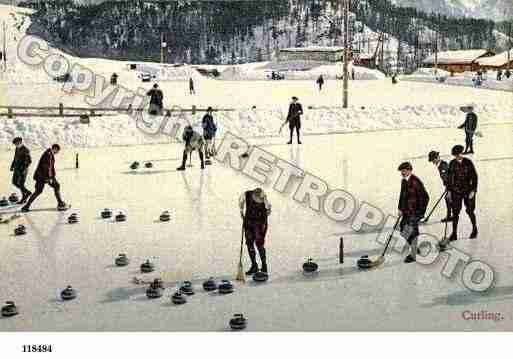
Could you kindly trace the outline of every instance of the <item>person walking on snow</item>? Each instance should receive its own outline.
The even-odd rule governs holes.
[[[463,146],[457,145],[452,148],[451,154],[455,157],[449,164],[448,179],[449,200],[452,207],[452,233],[448,241],[457,241],[457,231],[459,219],[459,215],[462,208],[462,201],[465,206],[468,215],[472,224],[472,231],[470,235],[471,239],[476,238],[478,234],[475,212],[476,202],[476,196],[478,184],[478,176],[475,167],[471,160],[462,156],[463,150]]]
[[[271,212],[271,206],[267,200],[265,192],[260,187],[253,190],[247,191],[240,196],[239,201],[240,213],[243,220],[243,226],[246,240],[246,244],[251,263],[251,267],[246,273],[246,275],[251,275],[255,273],[259,270],[256,258],[255,244],[261,260],[261,266],[260,270],[267,274],[268,270],[266,258],[265,239],[268,227],[268,217]]]
[[[193,79],[191,78],[193,77],[189,78],[189,91],[190,95],[191,95],[195,94],[194,83]]]
[[[150,97],[150,99],[149,114],[154,115],[162,114],[163,110],[163,98],[164,98],[162,90],[159,89],[158,84],[154,84],[152,89],[145,94]]]
[[[458,127],[460,129],[464,129],[466,137],[465,138],[465,142],[466,146],[463,154],[474,154],[473,145],[473,137],[476,131],[478,122],[478,118],[474,111],[474,107],[471,105],[460,107],[460,110],[466,114],[465,120],[463,124]]]
[[[208,107],[207,112],[202,119],[203,135],[206,144],[205,148],[205,152],[207,161],[207,165],[209,159],[214,156],[215,152],[215,148],[213,146],[213,140],[217,131],[217,127],[215,123],[212,115],[213,111],[212,107]]]
[[[203,153],[204,143],[203,137],[198,133],[193,130],[192,126],[186,126],[183,133],[182,138],[185,143],[185,147],[183,152],[182,165],[176,169],[179,171],[184,171],[188,155],[188,154],[192,154],[192,151],[196,150],[198,151],[201,163],[201,169],[204,169],[204,157]]]
[[[60,146],[55,143],[52,147],[46,150],[41,157],[33,177],[36,183],[35,186],[35,191],[30,197],[27,203],[22,207],[21,211],[26,212],[30,211],[30,206],[34,201],[43,191],[45,184],[47,184],[54,189],[54,193],[57,200],[58,205],[57,209],[62,210],[67,207],[66,203],[62,200],[60,192],[60,185],[56,178],[55,163],[55,155],[60,152]]]
[[[417,238],[419,234],[419,221],[424,217],[429,201],[429,196],[421,180],[412,173],[412,165],[408,162],[403,162],[398,168],[401,174],[402,178],[398,209],[398,215],[402,217],[400,224],[400,230],[410,247],[410,253],[403,262],[408,263],[415,262],[417,253]]]
[[[320,75],[317,80],[316,82],[319,88],[319,91],[321,91],[324,84],[324,80],[322,75]]]
[[[288,144],[292,144],[292,140],[294,129],[296,130],[297,138],[297,143],[301,145],[300,136],[301,120],[301,116],[303,113],[302,105],[298,101],[298,97],[292,97],[292,102],[289,106],[288,114],[285,123],[289,122],[290,138]]]
[[[435,151],[430,151],[428,155],[428,160],[436,166],[438,170],[440,177],[445,188],[445,198],[447,213],[446,217],[441,220],[442,223],[448,222],[452,220],[451,215],[451,204],[448,198],[449,198],[447,187],[448,183],[448,174],[449,164],[445,161],[441,160],[439,156],[439,152]]]
[[[22,204],[25,203],[32,193],[25,186],[27,176],[29,167],[32,162],[30,152],[28,148],[24,145],[21,137],[16,137],[12,142],[16,148],[15,151],[14,158],[11,164],[10,171],[13,172],[12,181],[13,185],[21,191],[22,197],[18,204]]]

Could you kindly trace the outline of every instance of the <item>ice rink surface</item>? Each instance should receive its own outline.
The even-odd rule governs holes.
[[[17,317],[0,320],[0,331],[68,331],[227,330],[227,321],[233,313],[242,312],[249,317],[249,330],[511,330],[513,286],[511,237],[513,200],[511,194],[513,161],[511,124],[483,127],[484,137],[478,140],[473,159],[480,177],[477,205],[479,237],[469,241],[470,223],[463,211],[459,239],[455,246],[466,253],[491,265],[496,271],[497,281],[494,289],[484,294],[472,293],[461,284],[461,264],[452,281],[440,275],[445,262],[443,255],[434,265],[402,264],[403,255],[391,254],[383,266],[371,271],[359,271],[355,261],[363,254],[377,255],[381,249],[374,234],[353,234],[348,224],[339,224],[293,200],[292,196],[298,183],[292,182],[286,194],[274,192],[272,180],[265,187],[273,207],[267,242],[271,281],[262,285],[236,283],[236,292],[225,296],[204,293],[200,284],[208,277],[235,278],[242,226],[237,206],[238,194],[259,184],[219,161],[201,172],[197,156],[193,157],[193,166],[184,173],[175,172],[181,147],[177,144],[66,150],[57,159],[58,177],[62,185],[64,198],[74,206],[70,212],[62,213],[41,210],[55,207],[52,192],[46,192],[33,206],[34,211],[14,223],[0,226],[1,278],[0,299],[16,301],[22,313]],[[400,180],[396,165],[407,158],[413,163],[414,171],[424,182],[431,196],[430,208],[442,190],[436,169],[425,160],[429,150],[438,149],[446,158],[452,144],[461,142],[461,132],[453,128],[305,137],[301,146],[284,144],[285,138],[254,142],[266,150],[325,180],[333,188],[346,189],[360,201],[365,201],[394,216],[396,211]],[[145,287],[131,283],[132,277],[139,276],[139,265],[147,259],[155,260],[157,271],[143,278],[163,277],[167,287],[163,298],[155,300],[146,299]],[[178,282],[191,279],[198,293],[182,306],[174,306],[169,300]],[[464,311],[483,311],[502,313],[502,321],[468,321],[461,319]],[[128,220],[124,224],[100,219],[99,212],[104,208],[127,211]],[[319,263],[320,271],[318,277],[306,278],[301,272],[301,265],[310,256]],[[78,299],[61,303],[59,291],[71,284],[79,291]],[[131,172],[128,165],[134,160],[154,162],[154,169]],[[346,263],[338,265],[339,233],[344,233]],[[114,258],[124,252],[132,261],[127,268],[114,267]],[[429,224],[420,230],[439,237],[443,231],[443,224]],[[13,226],[24,222],[29,233],[22,237],[13,237]],[[1,153],[0,173],[8,174],[10,154]],[[165,209],[172,211],[171,223],[158,223],[158,216]],[[76,210],[81,222],[75,225],[67,225],[67,216]],[[74,170],[74,152],[80,153],[80,170]],[[442,207],[433,216],[434,221],[445,215]],[[2,175],[2,188],[6,188],[8,177]],[[39,151],[33,151],[34,160],[39,157]]]

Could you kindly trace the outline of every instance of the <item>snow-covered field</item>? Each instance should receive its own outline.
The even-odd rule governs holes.
[[[235,293],[225,296],[203,293],[200,283],[209,277],[234,279],[240,246],[241,224],[237,203],[239,194],[260,184],[219,161],[201,172],[196,154],[192,156],[194,166],[183,173],[176,172],[182,147],[171,138],[144,134],[133,119],[125,115],[91,118],[91,125],[80,125],[75,118],[0,118],[0,193],[11,194],[9,167],[13,152],[10,143],[14,135],[22,135],[31,149],[34,162],[48,145],[58,141],[64,149],[57,157],[57,171],[64,198],[80,216],[79,224],[67,225],[67,214],[50,211],[55,205],[51,192],[45,192],[33,206],[34,211],[13,223],[0,225],[0,301],[14,300],[21,311],[17,317],[0,319],[0,331],[226,331],[228,318],[241,311],[249,320],[248,329],[257,331],[384,330],[513,330],[511,299],[513,295],[512,248],[509,238],[512,232],[513,102],[512,93],[430,83],[404,82],[392,86],[389,79],[350,81],[350,109],[341,109],[342,82],[329,79],[321,93],[312,81],[220,81],[203,78],[193,72],[198,95],[189,95],[187,81],[161,81],[166,106],[231,108],[235,111],[216,113],[219,129],[218,146],[229,131],[327,182],[331,188],[346,189],[361,203],[366,202],[394,216],[401,182],[396,168],[401,161],[410,160],[431,195],[431,207],[443,191],[436,169],[427,162],[427,152],[436,148],[447,159],[451,146],[464,140],[463,132],[455,128],[464,120],[458,106],[474,103],[479,119],[479,129],[485,136],[476,140],[476,153],[472,158],[480,175],[477,210],[479,238],[469,241],[470,225],[463,210],[457,249],[492,266],[498,276],[493,290],[482,294],[470,292],[461,282],[461,264],[451,280],[442,276],[446,255],[433,265],[402,264],[403,256],[391,252],[383,266],[368,272],[356,269],[356,261],[362,254],[377,255],[382,249],[374,233],[354,233],[348,223],[338,223],[292,199],[299,182],[294,180],[284,195],[273,190],[274,180],[263,185],[273,206],[268,237],[270,281],[262,285],[236,283]],[[65,94],[38,69],[26,78],[27,66],[14,62],[0,80],[2,105],[85,105],[83,93]],[[285,145],[287,134],[277,134],[292,95],[297,95],[305,108],[303,145]],[[141,84],[135,72],[126,69],[126,64],[94,59],[72,59],[106,76],[117,71],[120,84],[133,91]],[[166,286],[165,296],[153,301],[145,297],[145,287],[130,282],[146,259],[155,260],[156,274],[141,275],[148,280],[162,276]],[[191,279],[198,292],[183,306],[173,306],[169,298],[179,282]],[[119,224],[99,218],[99,212],[105,207],[126,212],[129,221]],[[499,313],[500,321],[465,321],[465,314],[482,311]],[[302,263],[311,256],[321,267],[316,277],[306,278],[300,271]],[[440,238],[444,227],[436,221],[445,213],[438,207],[432,222],[421,229]],[[62,303],[58,293],[69,284],[78,289],[78,299]],[[131,161],[153,161],[154,169],[129,171]],[[118,253],[126,253],[132,264],[120,269],[113,264]],[[27,225],[27,236],[13,237],[13,229],[19,222]],[[338,264],[339,237],[344,236],[345,264]],[[170,210],[173,218],[168,224],[156,221],[163,210]],[[80,169],[74,169],[76,153],[80,160]],[[202,114],[186,117],[196,123]],[[271,176],[275,180],[280,173],[275,167]],[[34,187],[30,175],[27,186]]]

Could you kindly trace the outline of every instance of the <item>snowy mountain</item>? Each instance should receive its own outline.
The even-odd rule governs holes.
[[[395,5],[406,7],[413,7],[428,13],[432,12],[439,13],[443,15],[454,16],[462,16],[493,19],[498,21],[513,17],[513,1],[509,0],[391,0]],[[107,0],[69,0],[79,4],[85,4],[90,5],[104,2]],[[25,2],[21,0],[0,0],[0,4],[7,4]]]
[[[414,7],[420,10],[430,13],[430,12],[439,13],[443,15],[454,16],[460,17],[461,16],[481,18],[487,18],[497,20],[504,20],[513,16],[513,2],[510,0],[392,0],[397,5],[405,7]]]
[[[343,42],[343,20],[341,3],[337,0],[271,0],[260,3],[235,1],[219,2],[152,2],[135,1],[107,2],[95,7],[82,7],[70,2],[40,2],[30,5],[37,10],[28,32],[46,39],[61,48],[80,56],[155,61],[160,61],[160,36],[164,36],[168,44],[166,62],[207,63],[223,63],[248,62],[270,60],[278,49],[286,47],[323,46],[340,46]],[[374,52],[379,32],[385,34],[387,51],[395,52],[398,59],[415,47],[415,62],[433,47],[433,28],[439,27],[442,49],[497,48],[496,23],[487,20],[440,17],[413,9],[394,6],[390,1],[364,0],[353,3],[351,10],[357,18],[351,24],[353,48],[363,52]]]

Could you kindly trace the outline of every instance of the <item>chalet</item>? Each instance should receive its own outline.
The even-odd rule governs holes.
[[[357,55],[356,55],[354,59],[354,63],[356,66],[360,66],[372,69],[376,68],[376,58],[375,54],[369,53],[362,53]]]
[[[489,50],[483,49],[475,49],[473,50],[468,50],[446,51],[437,53],[437,60],[435,60],[435,54],[431,55],[423,61],[425,67],[435,67],[435,61],[437,61],[439,68],[452,73],[461,73],[467,71],[477,71],[480,67],[477,60],[487,57],[493,56],[495,53]]]
[[[300,60],[301,61],[309,61],[332,62],[337,62],[342,61],[344,53],[344,47],[304,47],[302,48],[286,48],[278,50],[277,59],[279,62]]]
[[[513,50],[509,50],[509,59],[508,56],[508,51],[498,54],[494,56],[482,58],[477,61],[479,65],[482,69],[492,70],[507,69],[513,69]]]

